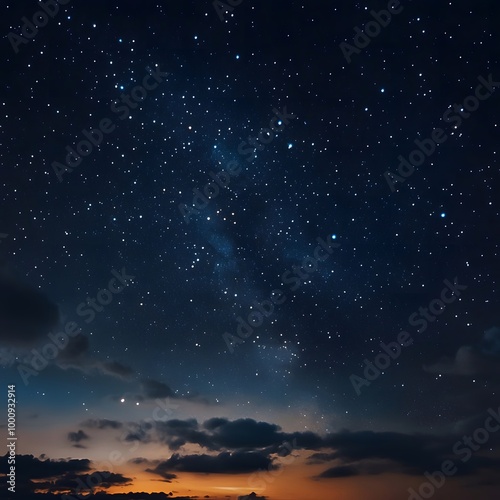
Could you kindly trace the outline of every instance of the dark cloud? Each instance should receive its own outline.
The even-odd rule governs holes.
[[[95,429],[105,429],[109,428],[114,429],[119,429],[123,427],[123,424],[120,422],[115,420],[101,419],[88,419],[81,423],[83,427]]]
[[[444,357],[433,364],[424,366],[424,371],[431,373],[437,373],[446,375],[469,376],[487,372],[493,372],[499,369],[498,365],[493,364],[490,360],[486,360],[480,351],[470,346],[461,346],[458,350],[454,358]]]
[[[45,479],[63,475],[69,473],[80,473],[90,471],[90,460],[86,459],[54,460],[47,459],[45,460],[40,460],[32,455],[16,455],[16,474],[19,478],[36,479]],[[7,454],[0,458],[1,470],[8,470],[7,463]]]
[[[61,350],[59,355],[55,361],[58,366],[63,369],[75,369],[89,375],[93,375],[98,374],[110,376],[124,380],[129,380],[135,372],[132,368],[116,361],[103,361],[86,355],[89,346],[87,337],[80,335],[75,338],[78,344],[74,344],[69,355],[64,354],[66,349]]]
[[[147,443],[153,441],[157,441],[167,444],[171,450],[176,451],[181,447],[187,444],[194,444],[211,451],[260,449],[268,454],[279,453],[283,456],[289,454],[292,448],[318,450],[326,446],[322,437],[309,431],[305,432],[283,433],[278,425],[262,422],[258,422],[252,419],[241,419],[230,421],[224,418],[207,419],[201,426],[195,419],[181,420],[176,419],[165,421],[157,421],[152,425],[145,422],[138,424],[128,424],[129,435],[126,440],[135,440]]]
[[[318,450],[325,447],[324,441],[322,437],[310,431],[304,432],[295,432],[291,434],[281,434],[282,442],[293,443],[295,448],[299,448],[313,450]]]
[[[317,478],[342,478],[351,477],[359,474],[358,470],[354,467],[348,466],[340,466],[336,467],[333,467],[322,472]]]
[[[484,332],[481,342],[475,346],[461,346],[457,351],[453,358],[447,357],[443,357],[435,363],[423,366],[425,372],[436,373],[447,375],[466,376],[485,374],[500,374],[500,328],[494,327]]]
[[[318,450],[309,459],[309,464],[336,461],[333,467],[318,477],[322,478],[347,477],[341,474],[360,475],[370,475],[388,472],[398,472],[411,475],[420,475],[429,470],[439,470],[443,460],[457,458],[453,452],[453,447],[464,434],[432,435],[416,435],[391,432],[360,431],[356,432],[342,431],[321,436],[310,431],[306,432],[283,433],[278,425],[247,419],[240,419],[232,421],[222,418],[208,419],[201,427],[194,419],[184,421],[178,420],[156,423],[155,428],[158,439],[175,449],[186,444],[196,444],[209,450],[245,452],[252,450],[269,460],[272,454],[284,451],[289,454],[293,449]],[[465,466],[460,468],[458,475],[473,473],[479,469],[493,467],[500,460],[494,459],[483,460],[474,455]],[[215,457],[203,455],[199,456],[183,457],[173,455],[179,463],[196,466],[203,460],[210,465],[214,463]],[[471,432],[482,422],[478,415],[468,426]],[[228,460],[230,455],[222,454],[218,456]],[[492,435],[491,444],[496,443],[497,437]],[[204,462],[200,469],[209,469]],[[285,442],[291,449],[284,450]],[[167,460],[166,466],[173,467]]]
[[[379,432],[365,431],[355,432],[343,431],[325,437],[324,442],[326,446],[335,450],[333,457],[344,462],[360,461],[370,459],[389,460],[397,464],[408,474],[420,474],[430,467],[436,467],[440,465],[440,458],[451,451],[449,440],[435,436],[410,435],[392,432]]]
[[[126,485],[131,484],[132,479],[119,474],[106,471],[91,472],[90,460],[84,459],[54,460],[47,459],[41,460],[31,455],[16,455],[16,473],[18,488],[24,493],[18,498],[25,500],[25,492],[32,492],[37,489],[60,493],[65,492],[70,493],[82,489],[82,485],[97,485],[106,489],[116,485]],[[7,455],[0,457],[0,470],[7,470]],[[89,486],[89,491],[84,493],[92,492]]]
[[[57,306],[41,292],[29,286],[22,284],[1,272],[0,277],[0,342],[9,345],[24,347],[33,346],[46,337],[50,330],[57,326],[59,321],[59,311]]]
[[[248,495],[238,496],[238,500],[265,500],[269,497],[262,496],[259,496],[254,492],[253,492]]]
[[[46,490],[48,492],[69,493],[80,492],[84,494],[90,494],[96,486],[102,488],[107,489],[111,487],[120,485],[124,486],[132,484],[132,478],[125,477],[121,474],[104,471],[96,471],[91,474],[82,474],[68,473],[51,481],[47,481],[36,484],[37,488]]]
[[[260,448],[283,442],[284,434],[280,432],[280,427],[274,424],[270,424],[265,422],[257,422],[252,419],[240,419],[232,422],[219,420],[215,423],[213,419],[206,422],[205,427],[214,429],[211,438],[218,448],[223,448],[234,449],[250,447],[255,448]]]
[[[199,430],[198,422],[194,419],[184,420],[179,420],[175,419],[164,422],[156,422],[155,426],[158,438],[162,442],[168,445],[170,449],[175,451],[189,442],[211,450],[220,449],[215,445],[211,436]]]
[[[141,384],[143,392],[145,397],[149,399],[164,398],[176,398],[177,396],[170,387],[166,384],[152,379],[143,380]]]
[[[124,435],[124,441],[130,442],[137,441],[143,443],[148,443],[153,441],[152,433],[150,432],[153,427],[151,423],[142,421],[140,424],[134,423],[129,423],[127,427],[127,431]]]
[[[114,361],[108,362],[101,362],[99,367],[101,371],[105,374],[111,375],[120,378],[124,379],[128,379],[136,372],[132,368],[125,365],[121,363]]]
[[[204,422],[203,427],[208,430],[212,431],[219,427],[220,427],[228,423],[228,419],[225,418],[215,417]]]
[[[135,399],[139,401],[161,399],[181,399],[195,403],[199,403],[205,405],[215,404],[210,400],[195,393],[185,394],[185,395],[177,393],[167,384],[153,379],[146,379],[141,382],[142,393],[135,396]]]
[[[129,463],[140,465],[146,464],[147,465],[155,465],[161,462],[159,461],[161,460],[152,460],[141,457],[137,457],[129,460]]]
[[[307,458],[307,463],[312,465],[326,462],[334,460],[337,456],[336,453],[316,453]]]
[[[126,423],[125,441],[158,442],[165,444],[175,452],[185,445],[196,445],[212,452],[217,451],[218,455],[199,454],[183,456],[177,453],[167,460],[154,465],[148,463],[149,470],[169,481],[173,478],[169,475],[181,472],[236,473],[273,467],[276,454],[283,456],[300,449],[318,451],[309,457],[308,464],[334,462],[317,479],[337,478],[349,475],[370,475],[396,472],[411,475],[421,475],[428,470],[439,470],[443,461],[449,459],[457,459],[453,452],[453,447],[464,435],[459,433],[442,435],[407,434],[394,432],[342,431],[322,436],[311,431],[284,433],[278,425],[247,419],[230,420],[220,417],[210,419],[201,424],[195,419],[174,419],[163,422]],[[481,459],[474,455],[465,466],[461,467],[457,475],[471,474],[482,468],[490,468],[500,463],[498,459]],[[466,424],[471,433],[482,422],[479,415]],[[496,444],[497,437],[492,435],[490,445]],[[465,430],[464,424],[460,424],[460,430]],[[144,459],[137,459],[138,464]]]
[[[56,361],[60,364],[65,364],[77,361],[85,354],[89,351],[90,343],[88,337],[81,334],[79,334],[74,337],[70,337],[67,345],[60,352]]]
[[[458,467],[457,476],[472,474],[477,472],[481,469],[493,469],[500,465],[500,459],[473,455],[466,463],[462,463],[458,456],[453,451],[454,445],[463,440],[463,435],[449,435],[445,436],[429,435],[411,435],[389,432],[345,432],[327,435],[324,439],[325,446],[332,448],[334,452],[330,453],[311,455],[309,464],[319,460],[337,460],[339,465],[325,471],[317,477],[319,479],[341,477],[334,474],[342,474],[342,467],[348,466],[354,474],[369,475],[398,472],[410,475],[421,475],[428,471],[440,470],[444,460],[452,460]]]
[[[75,443],[79,443],[83,440],[87,440],[91,438],[84,432],[85,431],[79,430],[76,432],[69,432],[67,437],[69,441]]]
[[[148,468],[144,471],[161,476],[163,481],[166,482],[171,483],[174,479],[178,478],[176,474],[155,468],[155,469]]]
[[[142,500],[194,500],[201,497],[196,496],[174,496],[173,492],[167,493],[147,493],[143,492],[117,493],[112,494],[101,491],[92,494],[91,499],[94,500],[136,500],[139,498]],[[22,488],[18,485],[16,485],[16,489],[15,498],[18,500],[58,500],[65,499],[60,494],[48,493],[43,494],[39,493],[33,493],[34,486],[39,486],[32,483],[29,485],[31,489]],[[69,494],[76,499],[80,497]],[[208,495],[203,498],[212,498]],[[81,497],[86,499],[86,494]]]
[[[260,452],[244,452],[223,452],[215,456],[205,455],[190,455],[182,456],[178,454],[173,454],[171,458],[158,464],[155,469],[148,469],[148,471],[162,476],[166,473],[175,472],[187,472],[221,474],[242,474],[257,471],[261,469],[272,470],[277,468],[272,462],[271,458]]]

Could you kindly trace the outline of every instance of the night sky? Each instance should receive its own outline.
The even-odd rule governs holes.
[[[81,500],[91,492],[103,499],[188,498],[256,500],[343,500],[498,499],[500,458],[499,173],[500,49],[498,1],[314,1],[212,0],[147,1],[44,0],[48,15],[36,1],[6,1],[1,21],[0,177],[0,426],[3,443],[0,477],[3,498]]]

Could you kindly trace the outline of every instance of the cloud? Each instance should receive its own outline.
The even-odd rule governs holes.
[[[76,432],[69,432],[67,437],[69,441],[75,443],[79,443],[83,440],[87,440],[91,438],[84,432],[85,431],[79,430]]]
[[[41,460],[31,455],[16,455],[16,476],[19,490],[24,491],[44,490],[48,492],[65,492],[69,493],[79,490],[84,485],[96,485],[100,488],[107,489],[115,485],[126,485],[131,484],[132,479],[119,474],[106,471],[97,471],[90,473],[92,463],[87,459],[54,460],[46,459]],[[7,459],[8,455],[0,457],[0,470],[8,470]],[[77,435],[76,440],[80,439],[79,433],[69,433]]]
[[[132,478],[125,477],[121,474],[107,471],[96,471],[91,474],[82,474],[68,473],[51,481],[47,481],[40,483],[36,483],[36,488],[48,491],[46,492],[71,493],[77,491],[81,491],[85,494],[90,494],[95,487],[107,489],[113,486],[126,486],[132,484]],[[82,488],[83,484],[87,488]]]
[[[238,500],[265,500],[269,497],[262,496],[259,496],[255,493],[253,492],[248,495],[238,496]]]
[[[16,455],[16,475],[21,479],[25,478],[30,479],[45,479],[63,475],[69,473],[80,473],[90,471],[90,460],[86,459],[54,460],[47,459],[45,460],[40,460],[32,455]],[[8,470],[7,463],[7,454],[0,458],[0,462],[1,470]]]
[[[155,465],[161,462],[159,461],[161,460],[152,460],[141,457],[135,457],[137,458],[130,459],[129,462],[137,465],[145,464],[148,465]]]
[[[398,465],[400,470],[410,474],[416,474],[423,473],[427,468],[439,465],[442,456],[452,450],[448,439],[436,436],[412,435],[393,432],[382,432],[362,431],[356,432],[342,431],[325,437],[324,444],[335,450],[332,457],[343,462],[357,462],[368,459],[389,460]]]
[[[451,375],[457,375],[462,376],[478,374],[484,371],[483,360],[480,352],[469,346],[461,346],[458,350],[454,358],[444,357],[432,365],[428,365],[424,366],[424,371],[431,373],[435,373]]]
[[[209,435],[203,432],[199,431],[199,424],[195,419],[183,420],[174,419],[164,422],[156,422],[155,427],[157,435],[160,441],[168,445],[171,450],[176,451],[182,446],[188,443],[193,443],[211,450],[219,449],[219,447],[213,443],[213,441]]]
[[[433,364],[423,366],[425,372],[459,376],[467,376],[485,374],[500,373],[500,328],[494,327],[484,332],[481,343],[477,346],[461,346],[457,351],[454,358],[444,357]]]
[[[190,455],[182,456],[178,454],[174,454],[167,460],[159,463],[155,469],[149,469],[146,471],[164,476],[165,473],[176,472],[187,472],[221,474],[242,474],[257,471],[261,469],[272,470],[278,468],[272,462],[271,458],[260,452],[248,451],[239,451],[237,452],[223,452],[215,456],[207,455]]]
[[[64,349],[60,350],[59,354],[56,360],[58,364],[63,365],[71,363],[81,359],[83,355],[87,353],[89,349],[90,343],[88,337],[81,334],[79,334],[74,337],[70,337],[68,343]]]
[[[86,374],[91,375],[100,374],[114,377],[123,380],[129,380],[135,372],[132,368],[128,366],[113,360],[109,361],[103,361],[86,355],[89,345],[88,340],[84,335],[79,335],[74,339],[76,343],[68,344],[68,347],[61,350],[55,362],[59,367],[65,370],[70,369],[78,370]],[[67,348],[70,348],[70,352],[66,353]]]
[[[101,419],[88,419],[80,424],[84,427],[94,429],[105,429],[109,428],[114,429],[119,429],[123,427],[123,424],[120,422],[115,420]]]
[[[154,465],[146,462],[149,471],[167,480],[173,479],[170,475],[183,472],[218,473],[241,473],[278,466],[279,461],[276,455],[301,449],[315,451],[307,460],[308,465],[331,462],[330,467],[315,478],[324,480],[345,477],[349,475],[372,475],[386,473],[399,473],[411,475],[421,475],[427,470],[438,470],[445,459],[454,459],[453,447],[464,435],[459,433],[443,435],[409,434],[393,432],[343,431],[321,435],[309,431],[288,433],[282,431],[278,425],[249,419],[238,419],[230,422],[227,418],[216,417],[199,424],[196,419],[174,419],[163,422],[143,422],[126,424],[126,441],[154,442],[166,444],[174,453],[186,445],[196,445],[218,455],[200,454],[184,455],[176,453],[169,459]],[[500,459],[484,459],[474,456],[459,470],[458,475],[470,474],[500,464]]]
[[[121,363],[114,361],[108,362],[101,362],[98,366],[103,373],[124,379],[128,379],[136,372],[132,368],[125,365]]]
[[[170,483],[179,476],[175,474],[170,472],[160,470],[156,468],[154,469],[148,468],[144,471],[149,472],[158,475],[162,477],[164,482],[166,482]]]
[[[150,379],[141,381],[142,388],[144,395],[144,397],[148,399],[165,398],[176,398],[177,396],[174,392],[169,386],[164,383],[155,380]]]
[[[281,428],[277,425],[264,422],[258,422],[250,418],[236,420],[232,422],[222,419],[210,419],[203,424],[205,428],[212,430],[211,440],[217,448],[226,448],[235,449],[248,447],[257,448],[283,443],[284,434],[280,432]]]
[[[146,379],[141,382],[142,393],[135,396],[136,399],[141,401],[145,400],[164,399],[168,398],[175,399],[181,399],[205,405],[213,404],[206,398],[194,393],[183,395],[176,392],[168,385],[163,382],[151,379]]]
[[[59,322],[59,311],[57,305],[39,291],[31,287],[21,283],[8,276],[3,271],[0,275],[0,342],[12,346],[29,347],[33,346],[50,332]]]
[[[128,424],[129,432],[128,440],[135,440],[147,443],[154,441],[167,444],[172,451],[176,451],[186,444],[194,444],[211,451],[237,450],[248,449],[261,449],[268,454],[288,452],[282,449],[287,442],[290,448],[298,448],[318,450],[325,446],[323,440],[320,436],[309,431],[305,432],[283,433],[278,425],[265,422],[258,422],[252,419],[240,419],[233,421],[220,417],[213,419],[209,419],[201,426],[196,419],[181,420],[155,421],[152,425],[147,422]]]
[[[322,452],[324,453],[316,453],[307,458],[307,463],[312,465],[326,462],[331,461],[337,458],[337,454],[335,453],[326,453]]]
[[[333,467],[326,470],[320,474],[317,478],[342,478],[351,477],[359,474],[359,471],[355,467],[349,466],[336,466],[338,467]]]
[[[138,423],[127,423],[127,433],[124,438],[125,442],[130,442],[137,441],[145,444],[154,440],[150,431],[153,427],[151,423],[145,421]]]
[[[425,471],[440,470],[444,460],[450,459],[456,463],[458,458],[453,452],[454,445],[463,440],[463,434],[449,435],[445,436],[417,434],[413,435],[390,432],[377,432],[367,431],[355,432],[344,431],[329,435],[324,438],[324,444],[333,449],[332,453],[315,454],[310,457],[312,463],[318,460],[337,460],[338,464],[320,474],[316,479],[325,479],[348,476],[339,476],[344,473],[354,475],[372,475],[386,473],[401,473],[411,475],[422,475]],[[486,468],[494,469],[500,465],[500,458],[482,457],[474,454],[466,463],[460,463],[457,476],[472,474]],[[349,467],[348,471],[341,468]]]

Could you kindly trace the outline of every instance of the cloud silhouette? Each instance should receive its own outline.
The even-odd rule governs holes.
[[[251,451],[223,452],[215,456],[207,455],[190,455],[182,456],[178,454],[174,454],[167,460],[159,463],[155,469],[148,469],[148,471],[162,476],[166,473],[175,472],[190,472],[220,474],[239,474],[253,472],[261,469],[272,470],[278,468],[272,462],[270,458],[263,453]]]
[[[90,438],[84,431],[80,430],[76,431],[78,432],[69,432],[67,436],[69,441],[73,443],[80,443],[81,441],[90,439]]]
[[[94,429],[109,429],[107,428],[115,429],[119,429],[123,427],[123,424],[120,422],[115,420],[101,419],[88,419],[80,424],[84,427]]]

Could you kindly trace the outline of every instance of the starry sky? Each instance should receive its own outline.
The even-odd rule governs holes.
[[[1,193],[0,228],[0,426],[3,442],[15,442],[15,492],[7,490],[6,499],[81,499],[93,491],[98,499],[199,498],[242,500],[392,500],[498,498],[500,457],[499,176],[498,140],[500,100],[499,2],[382,0],[340,2],[283,0],[86,1],[47,2],[47,15],[35,1],[5,1],[2,18],[0,123]],[[15,386],[16,441],[8,441],[8,387]],[[0,460],[0,486],[8,489],[9,451]],[[453,473],[443,474],[445,461],[452,462]]]

